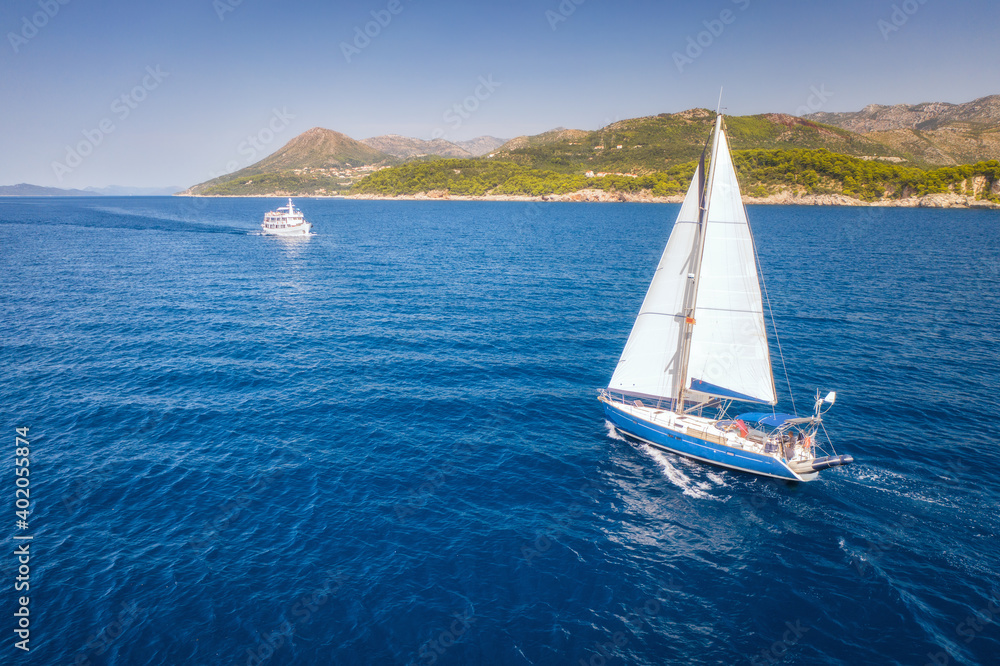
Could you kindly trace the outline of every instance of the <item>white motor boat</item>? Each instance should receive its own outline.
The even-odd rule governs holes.
[[[308,235],[312,225],[305,220],[301,211],[294,208],[291,198],[288,198],[288,205],[266,213],[262,226],[263,233],[267,235],[292,236]]]

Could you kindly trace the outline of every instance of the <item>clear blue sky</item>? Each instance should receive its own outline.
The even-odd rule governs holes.
[[[721,0],[683,3],[630,0],[513,0],[485,3],[468,0],[169,0],[5,0],[0,8],[0,115],[0,185],[21,182],[68,187],[190,185],[261,158],[303,131],[319,125],[359,139],[388,133],[459,140],[486,134],[507,138],[562,126],[592,130],[618,119],[715,105],[721,85],[728,114],[795,113],[810,102],[826,111],[857,110],[870,103],[962,102],[1000,91],[995,68],[1000,59],[1000,4],[985,0],[845,0],[833,2],[778,0]],[[372,11],[388,25],[367,27],[375,36],[347,61],[342,48],[373,20]],[[73,158],[66,151],[82,144],[87,155]],[[678,68],[674,53],[696,56]],[[448,109],[466,103],[465,118]],[[699,36],[704,47],[684,53]],[[482,87],[480,77],[500,85]]]

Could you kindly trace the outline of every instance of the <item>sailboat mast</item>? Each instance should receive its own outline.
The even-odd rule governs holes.
[[[685,319],[682,329],[682,341],[680,371],[678,378],[675,411],[682,414],[684,407],[684,397],[690,358],[691,339],[695,322],[695,311],[703,257],[708,216],[707,215],[711,197],[712,176],[716,168],[719,143],[719,135],[722,130],[722,117],[720,112],[716,120],[709,174],[706,179],[704,168],[704,150],[702,155],[700,169],[701,177],[706,180],[700,185],[701,197],[699,208],[699,222],[698,240],[695,252],[695,263],[693,273],[693,279],[689,279],[684,309]]]

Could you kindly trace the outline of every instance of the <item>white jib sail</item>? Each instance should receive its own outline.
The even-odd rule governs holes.
[[[716,128],[718,143],[710,170],[707,219],[689,360],[689,388],[709,395],[775,404],[776,397],[753,242],[729,148],[720,117]]]
[[[698,233],[700,165],[695,173],[623,352],[609,384],[609,390],[655,399],[675,397],[680,367],[680,338],[684,319],[684,299],[689,280],[688,275],[693,272]]]

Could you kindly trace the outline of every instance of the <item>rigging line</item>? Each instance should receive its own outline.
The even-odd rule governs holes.
[[[836,451],[835,446],[832,441],[822,421],[820,421],[820,425],[822,428],[826,439],[829,444],[832,451],[834,455],[838,455]]]

